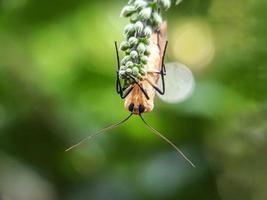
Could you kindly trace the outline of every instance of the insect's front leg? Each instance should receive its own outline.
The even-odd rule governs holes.
[[[117,63],[116,78],[117,79],[116,82],[116,90],[118,94],[122,95],[123,91],[121,90],[123,90],[121,84],[119,76],[120,65],[120,61],[118,47],[116,40],[115,43],[115,47],[116,51]]]
[[[130,94],[130,93],[133,89],[134,88],[133,85],[128,86],[130,87],[122,88],[121,84],[118,73],[117,75],[117,83],[116,81],[117,87],[116,85],[117,92],[123,100],[124,99]]]
[[[116,76],[116,90],[118,94],[122,93],[122,89],[123,91],[121,83],[119,76],[119,72],[117,69]]]
[[[133,80],[135,84],[137,84],[139,88],[140,88],[142,92],[145,96],[148,101],[150,99],[146,90],[140,85],[138,80],[136,80],[136,78],[131,75],[130,76]]]
[[[126,88],[122,88],[121,92],[119,93],[121,98],[124,99],[130,94],[134,87],[135,86],[131,85],[130,86]]]
[[[166,75],[166,68],[164,63],[165,59],[165,56],[168,44],[168,41],[166,41],[164,50],[162,59],[161,68],[160,74],[163,76],[164,75]]]

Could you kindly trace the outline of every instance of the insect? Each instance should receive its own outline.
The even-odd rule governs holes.
[[[146,122],[143,116],[144,113],[148,113],[152,111],[154,107],[154,101],[156,92],[163,96],[165,92],[165,82],[164,77],[166,74],[166,68],[164,64],[165,55],[168,43],[167,39],[167,24],[162,19],[160,14],[161,10],[167,10],[171,4],[171,0],[153,0],[149,1],[139,0],[130,0],[127,5],[122,10],[121,15],[130,18],[130,24],[127,25],[124,30],[124,35],[126,40],[121,43],[120,49],[125,52],[125,57],[120,61],[117,41],[115,43],[117,62],[116,79],[116,91],[121,98],[125,100],[124,107],[131,113],[125,119],[115,124],[101,130],[85,138],[76,144],[67,149],[66,152],[76,147],[87,140],[89,140],[100,134],[117,127],[124,123],[134,115],[139,116],[146,126],[156,135],[165,141],[175,149],[191,166],[196,167],[183,153],[177,146]],[[161,88],[157,87],[160,79],[163,87]]]
[[[115,124],[101,130],[92,135],[85,138],[76,144],[67,149],[66,152],[78,146],[87,140],[89,140],[102,133],[115,128],[126,122],[131,116],[135,115],[139,116],[146,126],[156,135],[165,141],[175,149],[177,153],[181,155],[191,166],[196,167],[176,145],[158,131],[148,124],[145,120],[143,116],[144,113],[148,113],[152,111],[154,107],[154,100],[156,92],[162,95],[165,93],[164,77],[166,74],[166,69],[164,64],[164,60],[168,42],[166,39],[166,24],[163,24],[159,31],[152,33],[151,40],[149,46],[151,53],[149,57],[147,65],[145,67],[147,72],[139,81],[133,76],[129,75],[128,78],[130,80],[123,84],[120,79],[119,72],[121,66],[120,65],[119,51],[118,50],[117,42],[115,42],[117,61],[118,64],[116,74],[117,78],[116,83],[116,90],[122,99],[126,99],[125,100],[124,106],[131,114],[121,121]],[[162,89],[157,86],[160,78],[162,82]]]
[[[131,75],[128,75],[130,80],[130,84],[125,83],[125,86],[122,86],[119,75],[120,66],[120,62],[117,44],[115,41],[116,52],[118,65],[117,74],[116,88],[118,93],[122,99],[125,99],[125,108],[129,110],[132,114],[139,115],[145,112],[151,112],[154,107],[154,103],[155,91],[162,95],[165,93],[164,77],[166,74],[166,69],[164,63],[165,52],[166,52],[168,41],[165,40],[165,35],[162,30],[157,32],[152,35],[151,40],[149,47],[151,49],[151,53],[149,58],[149,61],[145,67],[146,73],[147,74],[143,75],[140,81]],[[160,76],[162,81],[162,87],[161,89],[157,86]],[[163,41],[165,41],[164,47],[163,45]]]

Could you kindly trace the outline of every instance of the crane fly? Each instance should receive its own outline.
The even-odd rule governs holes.
[[[122,85],[119,74],[120,67],[120,61],[118,47],[116,41],[115,43],[117,62],[118,63],[117,68],[116,74],[117,78],[116,83],[116,90],[120,97],[125,100],[124,107],[131,113],[126,118],[121,121],[99,131],[94,134],[87,137],[81,140],[81,141],[67,149],[66,152],[78,146],[84,142],[91,139],[100,134],[117,127],[124,123],[134,115],[139,116],[146,126],[156,135],[162,139],[175,149],[177,153],[183,157],[192,167],[196,167],[176,145],[154,128],[146,122],[142,114],[151,112],[154,107],[154,100],[156,92],[164,96],[165,90],[164,77],[166,74],[166,69],[164,64],[164,60],[167,47],[168,43],[167,39],[167,27],[166,23],[163,23],[158,31],[157,31],[152,34],[149,46],[151,53],[148,58],[148,62],[145,66],[146,74],[139,80],[132,76],[128,76],[132,83],[126,87]],[[162,82],[162,89],[157,86],[160,78]]]

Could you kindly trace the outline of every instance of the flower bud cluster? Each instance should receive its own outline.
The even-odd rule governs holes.
[[[171,4],[171,0],[130,0],[127,5],[123,8],[121,12],[121,16],[127,17],[130,19],[130,23],[124,28],[124,35],[125,39],[120,45],[120,50],[125,52],[125,57],[121,61],[121,65],[119,73],[120,78],[127,80],[131,76],[132,76],[139,80],[146,74],[144,67],[147,64],[150,53],[148,46],[153,32],[155,32],[159,28],[162,23],[162,18],[160,14],[160,10],[167,10]]]

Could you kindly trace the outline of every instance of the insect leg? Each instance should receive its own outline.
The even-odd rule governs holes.
[[[136,79],[136,78],[131,75],[130,76],[139,87],[145,96],[148,101],[150,99],[148,95],[146,90],[140,85]]]
[[[154,83],[149,79],[147,77],[146,79],[148,82],[159,94],[164,95],[165,93],[165,81],[164,77],[166,74],[166,68],[164,63],[165,55],[168,43],[168,41],[166,41],[166,42],[162,58],[161,68],[160,72],[158,71],[149,71],[146,73],[154,73],[159,74],[161,75],[162,85],[162,89],[161,89]]]
[[[146,90],[141,86],[139,86],[141,85],[137,83],[139,87],[145,96],[148,101],[150,99],[148,95]]]
[[[120,81],[117,73],[117,77],[116,80],[117,78],[116,83],[116,91],[119,95],[121,93],[122,89],[120,83]]]
[[[165,93],[165,80],[164,76],[166,75],[166,72],[164,72],[165,65],[163,64],[164,67],[162,68],[161,73],[162,86],[162,90],[161,90],[156,86],[154,87],[157,91],[158,92],[162,95],[166,94]]]
[[[156,90],[159,94],[164,95],[165,91],[165,87],[164,85],[163,89],[162,91],[159,87],[157,87],[155,83],[152,82],[149,78],[145,78],[146,81]]]
[[[162,61],[161,65],[162,63],[161,67],[161,71],[165,72],[164,73],[164,76],[166,74],[166,70],[164,62],[165,58],[165,56],[168,44],[168,41],[166,41],[165,45],[162,59]]]
[[[127,88],[122,89],[121,94],[120,92],[120,96],[123,100],[124,99],[130,94],[134,87],[132,86],[134,85],[131,85]]]
[[[159,94],[164,95],[165,93],[165,82],[164,77],[165,75],[162,69],[160,72],[154,71],[150,71],[147,73],[154,73],[159,74],[161,75],[162,85],[162,89],[161,89],[154,83],[149,78],[145,78],[146,81],[147,79],[147,81]]]
[[[162,90],[153,83],[148,79],[147,79],[148,81],[152,86],[159,94],[164,95],[165,93],[165,81],[164,77],[166,74],[166,68],[164,63],[165,55],[167,49],[168,43],[168,41],[166,41],[166,42],[162,58],[161,69],[160,73],[162,82]]]
[[[116,54],[117,60],[117,64],[116,77],[117,81],[116,79],[116,89],[117,93],[121,95],[122,93],[122,88],[119,76],[120,62],[119,54],[118,49],[117,42],[115,41]]]

